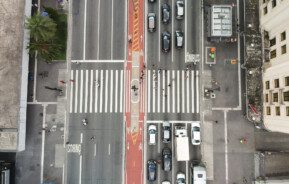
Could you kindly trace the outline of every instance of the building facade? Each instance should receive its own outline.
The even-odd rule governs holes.
[[[261,31],[263,35],[264,54],[263,87],[263,105],[264,111],[263,115],[264,125],[269,131],[274,131],[278,132],[289,133],[289,55],[287,51],[287,46],[289,43],[289,0],[259,0],[260,7],[259,11]]]

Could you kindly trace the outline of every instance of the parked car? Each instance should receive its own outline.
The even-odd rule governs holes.
[[[150,181],[155,181],[157,176],[156,177],[157,173],[157,164],[155,160],[148,160],[147,165],[147,179]]]
[[[165,121],[162,126],[163,126],[163,142],[165,143],[169,143],[171,139],[171,126],[169,122]]]
[[[170,7],[168,3],[164,3],[164,5],[163,3],[161,9],[162,17],[162,21],[164,24],[168,24],[170,20]]]
[[[177,176],[176,183],[179,184],[185,184],[185,179],[186,181],[185,174],[181,172],[178,172],[176,178]]]
[[[194,145],[200,145],[201,141],[200,127],[200,123],[199,121],[195,121],[191,123],[191,143]]]
[[[184,43],[183,32],[180,30],[176,30],[175,33],[175,45],[177,49],[179,49],[183,48],[183,41]]]
[[[149,125],[148,130],[149,139],[148,144],[151,145],[155,145],[156,143],[156,139],[157,129],[156,125]]]
[[[170,51],[171,39],[171,35],[168,31],[164,31],[166,32],[163,32],[161,37],[162,39],[162,51],[164,52],[168,52]]]
[[[156,0],[148,0],[148,2],[152,3],[156,2]]]
[[[163,181],[162,184],[171,184],[171,182],[169,181]]]
[[[148,13],[147,19],[148,23],[148,28],[149,32],[154,32],[156,29],[156,14],[154,13]]]
[[[176,15],[176,19],[183,19],[184,13],[184,4],[183,0],[177,0],[176,3],[176,9],[175,7],[176,13],[175,11]]]
[[[172,166],[172,153],[170,149],[168,148],[164,148],[162,152],[162,162],[163,160],[162,165],[164,171],[170,171]]]

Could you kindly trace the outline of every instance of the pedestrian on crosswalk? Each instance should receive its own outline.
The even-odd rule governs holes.
[[[63,80],[58,81],[63,84],[67,83]]]
[[[69,79],[71,80],[69,81],[74,83],[76,81],[72,79]]]
[[[169,82],[168,87],[171,87],[171,84]]]

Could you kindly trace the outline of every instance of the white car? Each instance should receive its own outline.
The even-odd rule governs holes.
[[[181,172],[180,171],[177,175],[177,178],[176,183],[179,184],[185,184],[185,179],[186,181],[185,174]]]
[[[170,181],[163,181],[162,184],[171,184]]]
[[[156,143],[156,139],[157,129],[156,125],[149,125],[148,130],[148,134],[149,138],[148,143],[150,145],[155,145]]]
[[[194,145],[200,145],[201,141],[200,125],[200,122],[199,121],[195,121],[191,123],[191,143]]]
[[[183,0],[177,0],[176,3],[176,8],[175,9],[176,13],[175,11],[176,15],[176,19],[183,19],[184,13],[184,4]]]
[[[206,171],[205,167],[197,165],[195,166],[193,166],[192,171],[192,183],[197,184],[206,184]]]

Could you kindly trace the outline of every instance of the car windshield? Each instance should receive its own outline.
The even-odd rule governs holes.
[[[154,133],[157,132],[153,129],[150,129],[149,132],[150,133]]]
[[[163,43],[164,41],[164,48],[168,48],[169,46],[169,41],[168,36],[165,36],[164,39]]]
[[[198,127],[193,127],[193,131],[200,131],[200,128]]]

